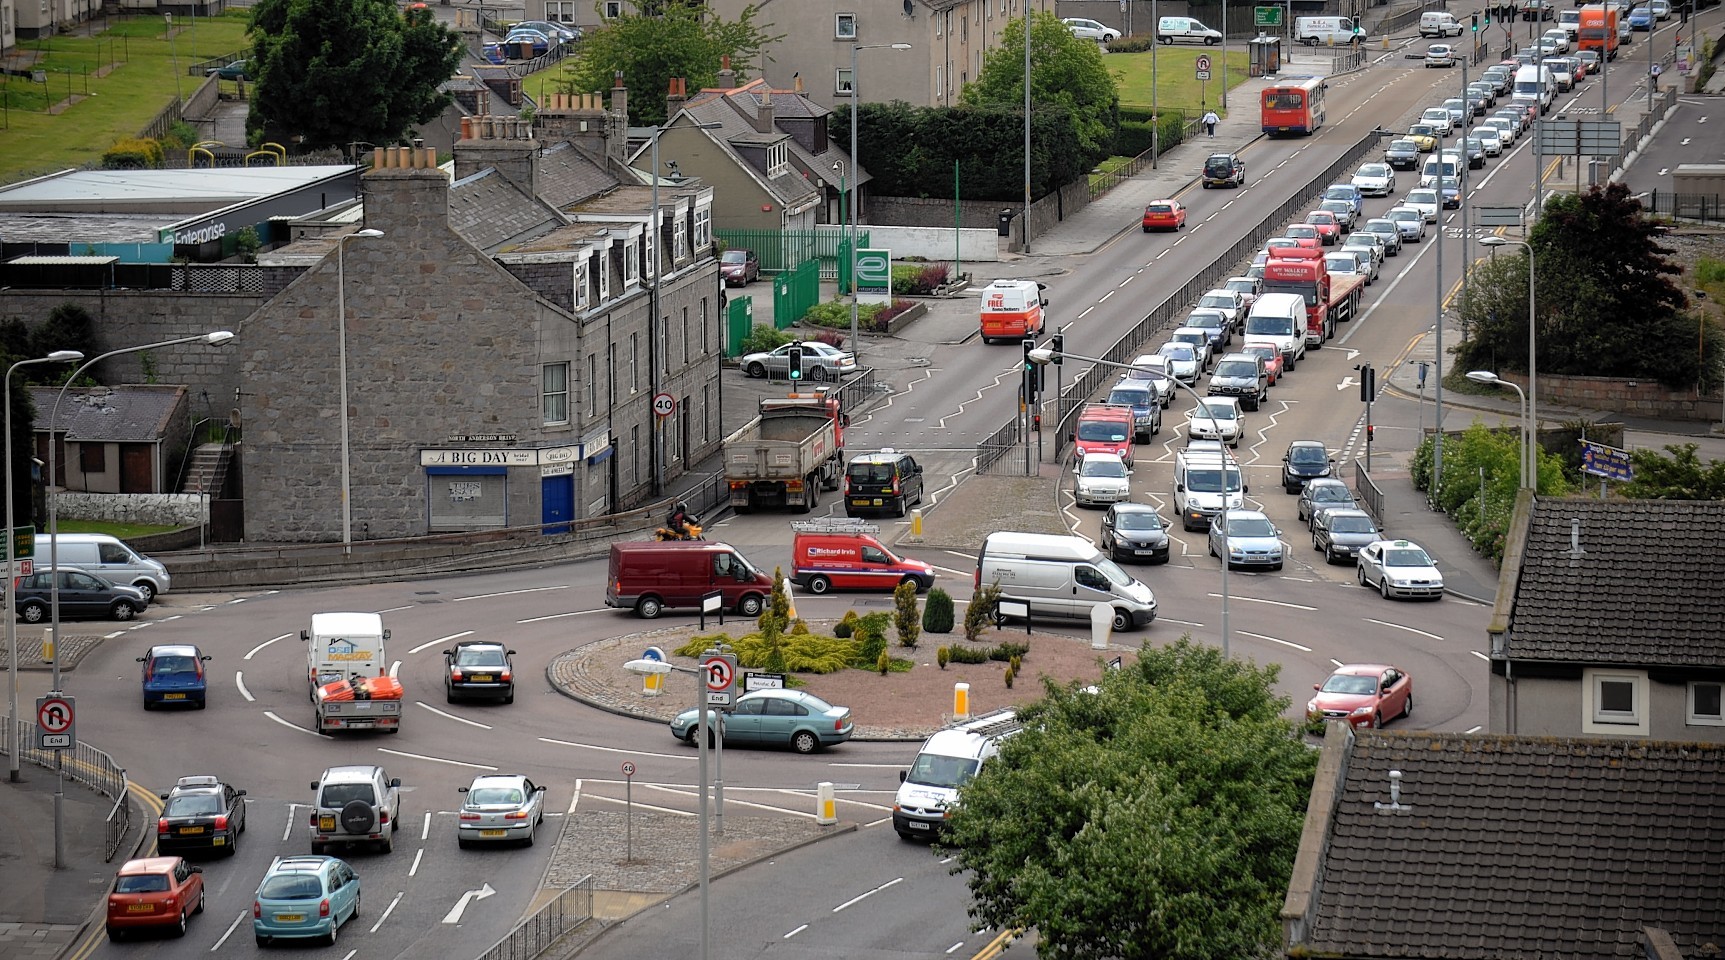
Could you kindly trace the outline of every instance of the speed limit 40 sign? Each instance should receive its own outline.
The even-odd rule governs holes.
[[[661,392],[653,396],[652,407],[654,414],[662,418],[669,417],[675,413],[677,404],[673,394]]]

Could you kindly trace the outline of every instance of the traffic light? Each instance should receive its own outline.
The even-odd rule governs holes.
[[[1472,32],[1478,33],[1480,26],[1480,15],[1476,12],[1471,15],[1471,20]]]
[[[1023,369],[1026,374],[1034,374],[1038,366],[1031,357],[1031,353],[1035,348],[1036,343],[1034,338],[1030,337],[1026,337],[1022,339],[1023,362]]]
[[[1058,365],[1063,363],[1064,347],[1064,334],[1057,333],[1052,336],[1052,348],[1054,352],[1052,362]]]
[[[788,349],[789,377],[790,381],[800,381],[803,377],[803,348],[799,345],[793,345]]]
[[[1483,25],[1489,27],[1491,23],[1491,7],[1488,6],[1483,13]]]
[[[1356,367],[1360,374],[1360,398],[1362,402],[1371,402],[1375,397],[1375,369],[1369,364],[1363,364]]]

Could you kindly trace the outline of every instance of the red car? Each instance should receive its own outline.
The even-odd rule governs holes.
[[[128,861],[119,870],[107,901],[106,932],[110,940],[118,941],[133,930],[164,930],[175,936],[184,936],[189,916],[204,910],[204,884],[201,867],[187,863],[183,858],[175,856],[159,856]]]
[[[1352,664],[1340,666],[1323,684],[1314,684],[1315,696],[1307,703],[1308,722],[1344,720],[1354,727],[1380,728],[1386,720],[1410,716],[1413,702],[1411,678],[1397,667],[1380,664]]]
[[[1187,219],[1187,209],[1175,199],[1154,200],[1146,206],[1142,221],[1143,232],[1150,233],[1153,229],[1178,230],[1183,229]]]
[[[726,286],[744,286],[760,278],[760,262],[754,251],[745,249],[736,248],[725,250],[720,256],[720,274]]]
[[[1264,358],[1269,386],[1274,386],[1279,380],[1284,368],[1284,360],[1278,347],[1273,344],[1265,343],[1249,343],[1239,352],[1257,355]]]
[[[1308,213],[1305,223],[1318,229],[1323,245],[1332,245],[1338,241],[1342,233],[1341,223],[1334,212],[1321,210]]]

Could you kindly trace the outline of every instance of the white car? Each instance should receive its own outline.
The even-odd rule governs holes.
[[[1424,214],[1419,210],[1409,206],[1398,206],[1386,211],[1385,218],[1395,221],[1402,235],[1404,243],[1415,243],[1422,242],[1426,232],[1426,220]]]
[[[1200,308],[1217,310],[1223,313],[1230,327],[1237,329],[1243,321],[1244,305],[1241,294],[1232,290],[1224,289],[1212,289],[1201,296],[1197,306]]]
[[[1074,474],[1074,495],[1077,506],[1103,506],[1128,500],[1130,495],[1129,485],[1132,472],[1125,464],[1122,458],[1115,454],[1095,453],[1084,455],[1076,467]]]
[[[1555,46],[1559,53],[1567,53],[1570,48],[1570,39],[1567,29],[1555,28],[1542,33],[1542,40],[1550,40]]]
[[[1104,43],[1119,39],[1121,35],[1120,31],[1106,26],[1096,21],[1083,18],[1066,18],[1061,21],[1069,28],[1076,37]]]
[[[1185,414],[1189,421],[1188,439],[1218,440],[1232,447],[1238,448],[1243,432],[1243,416],[1238,397],[1207,397],[1202,400],[1199,405]]]
[[[1357,250],[1370,255],[1374,259],[1374,268],[1380,268],[1387,255],[1386,246],[1381,238],[1373,234],[1362,231],[1351,236],[1342,246],[1342,252]]]
[[[1476,130],[1483,137],[1487,134],[1494,134],[1499,142],[1499,152],[1512,146],[1517,136],[1514,121],[1504,117],[1496,116],[1487,118],[1480,123]]]
[[[1430,125],[1440,129],[1444,136],[1448,136],[1453,130],[1456,118],[1447,108],[1440,106],[1426,108],[1421,114],[1418,123]]]
[[[1406,540],[1381,540],[1362,548],[1358,556],[1357,579],[1361,586],[1377,589],[1386,600],[1393,597],[1441,599],[1443,592],[1443,578],[1429,554],[1416,544]]]
[[[1160,407],[1165,409],[1170,405],[1172,396],[1178,388],[1173,384],[1169,371],[1167,358],[1159,354],[1147,354],[1136,357],[1131,363],[1131,369],[1122,374],[1119,384],[1123,385],[1130,381],[1140,382],[1149,386],[1156,394]]]
[[[1447,44],[1434,44],[1429,46],[1424,59],[1425,67],[1453,67],[1456,62],[1456,56],[1453,47]]]
[[[1428,188],[1422,188],[1410,191],[1404,200],[1403,205],[1419,211],[1427,223],[1437,223],[1440,205],[1439,197],[1436,189]]]
[[[1650,0],[1649,6],[1657,21],[1664,21],[1669,19],[1672,15],[1672,7],[1669,0]]]
[[[1202,356],[1191,343],[1165,343],[1160,347],[1158,352],[1165,360],[1168,375],[1189,385],[1196,383],[1200,375]]]
[[[1280,538],[1281,533],[1261,511],[1230,509],[1212,521],[1208,538],[1210,555],[1221,558],[1229,567],[1253,567],[1281,570],[1284,562],[1284,546]]]
[[[1326,271],[1333,275],[1339,274],[1358,275],[1364,279],[1367,286],[1371,285],[1377,278],[1379,269],[1369,256],[1361,250],[1344,250],[1326,255],[1324,259]]]
[[[738,363],[749,378],[787,378],[790,370],[790,352],[793,347],[801,347],[801,378],[817,382],[835,381],[856,371],[855,355],[819,341],[805,341],[785,344],[772,351],[745,355]]]
[[[1366,196],[1388,196],[1395,190],[1395,173],[1386,163],[1368,163],[1361,166],[1351,178],[1351,182]]]

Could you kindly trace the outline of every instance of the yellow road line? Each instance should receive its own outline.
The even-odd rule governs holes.
[[[973,956],[972,960],[992,960],[1002,954],[1011,941],[1022,932],[1022,928],[1011,928],[1001,932]]]
[[[147,814],[139,828],[145,830],[145,837],[152,837],[152,832],[149,827],[149,821],[159,817],[164,805],[158,795],[139,784],[128,780],[127,785],[129,793],[140,800]],[[86,960],[100,944],[106,941],[105,924],[100,926],[93,925],[84,939],[69,956],[67,960]],[[143,850],[146,856],[154,854],[154,841],[152,838]],[[90,767],[89,763],[80,765]]]

